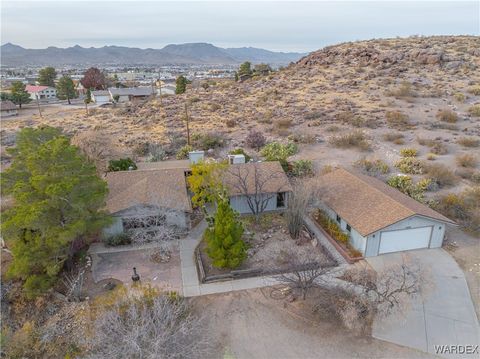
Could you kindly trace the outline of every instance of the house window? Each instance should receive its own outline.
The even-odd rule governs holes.
[[[347,231],[350,232],[351,232],[351,227],[348,223],[346,226]]]
[[[281,192],[277,193],[277,208],[284,208],[285,206],[285,192]]]
[[[336,220],[339,224],[341,222],[341,218],[337,213],[336,218]]]

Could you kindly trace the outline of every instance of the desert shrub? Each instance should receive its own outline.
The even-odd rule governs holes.
[[[207,150],[216,148],[220,147],[224,147],[225,141],[224,137],[220,134],[211,132],[212,133],[198,134],[192,136],[192,140],[194,144],[194,146],[203,150]]]
[[[296,132],[288,137],[288,140],[292,141],[296,143],[309,144],[311,144],[315,142],[315,134],[310,132],[297,132],[296,130]]]
[[[453,111],[449,109],[442,109],[437,112],[436,117],[438,119],[441,121],[449,123],[456,123],[458,120],[458,115]]]
[[[405,158],[408,157],[416,157],[418,154],[418,150],[414,148],[404,148],[400,150],[400,155]]]
[[[134,146],[133,150],[132,151],[133,155],[138,156],[144,156],[148,154],[149,148],[149,143],[147,142],[143,142]]]
[[[110,246],[115,246],[131,244],[131,239],[127,234],[123,233],[119,234],[118,234],[107,236],[105,236],[102,240],[105,245]]]
[[[241,148],[237,148],[228,152],[230,153],[228,154],[235,155],[244,155],[246,163],[247,161],[248,163],[251,159],[251,155],[250,157],[244,150],[244,149]]]
[[[478,183],[480,179],[480,171],[476,171],[475,169],[467,167],[460,167],[455,170],[455,175],[467,180],[470,180],[475,183]]]
[[[462,137],[458,139],[457,138],[457,143],[465,147],[479,147],[480,145],[480,139],[473,137]]]
[[[290,156],[294,155],[298,150],[297,146],[293,143],[289,143],[285,145],[278,142],[270,142],[263,147],[261,151],[261,155],[264,156],[267,161],[277,161],[286,160]]]
[[[475,85],[477,86],[472,86],[468,88],[467,92],[476,96],[480,96],[480,85]]]
[[[471,115],[476,117],[480,117],[480,105],[474,105],[470,107],[469,107],[468,111]]]
[[[443,187],[453,185],[457,179],[454,173],[446,166],[442,164],[424,164],[424,171],[426,174],[427,178],[431,179],[432,182],[436,183],[439,187]]]
[[[466,98],[464,94],[462,93],[455,93],[454,95],[454,99],[458,102],[462,103],[465,102]]]
[[[298,160],[291,163],[291,172],[293,176],[298,177],[303,177],[312,176],[314,175],[313,164],[311,160]]]
[[[234,119],[227,119],[225,122],[225,123],[228,128],[232,128],[236,126],[236,120]]]
[[[252,130],[252,132],[251,130],[247,136],[246,141],[246,142],[248,146],[257,150],[257,151],[264,146],[265,146],[266,140],[266,139],[262,133],[258,131]]]
[[[471,188],[468,188],[459,194],[451,193],[438,198],[434,207],[438,211],[447,217],[456,221],[461,224],[463,228],[476,234],[480,234],[480,186],[475,186]]]
[[[292,120],[288,118],[283,118],[278,120],[277,120],[275,124],[278,129],[287,129],[291,127],[292,125]]]
[[[402,133],[394,132],[389,132],[383,135],[383,139],[386,141],[395,143],[396,144],[403,144],[404,142],[404,136]]]
[[[304,116],[305,120],[315,120],[321,118],[323,115],[324,114],[320,111],[314,111],[309,113]]]
[[[466,153],[467,154],[462,154],[457,156],[456,159],[457,164],[463,167],[474,167],[476,166],[478,161],[476,156]]]
[[[211,103],[210,105],[210,109],[213,113],[214,112],[221,109],[221,105],[217,103]]]
[[[436,154],[432,153],[428,153],[426,156],[427,160],[431,161],[436,160],[437,157]]]
[[[344,148],[356,147],[357,148],[364,151],[371,149],[371,145],[366,135],[362,130],[357,130],[344,134],[330,137],[329,143],[335,147]]]
[[[346,245],[349,241],[350,238],[348,234],[344,232],[340,227],[337,222],[330,218],[323,210],[317,209],[314,215],[314,218],[319,225],[331,236],[337,241],[342,243]]]
[[[397,175],[389,178],[387,184],[396,189],[416,200],[420,202],[424,202],[424,192],[431,189],[431,180],[427,179],[423,179],[416,184],[415,184],[410,176],[401,175]]]
[[[193,151],[193,147],[190,145],[186,145],[182,147],[181,147],[177,153],[176,155],[176,159],[179,160],[186,159],[188,158],[189,152]]]
[[[452,123],[440,122],[431,122],[430,124],[430,128],[433,129],[443,129],[453,131],[458,131],[458,126]]]
[[[341,130],[342,129],[338,126],[334,125],[331,125],[325,128],[327,129],[324,129],[328,132],[337,132]]]
[[[480,171],[476,171],[472,173],[470,179],[473,182],[477,184],[480,184]]]
[[[134,161],[130,158],[121,158],[123,159],[115,160],[110,160],[109,163],[108,167],[108,171],[112,172],[113,171],[126,171],[130,169],[136,170],[138,168],[137,167]]]
[[[430,147],[430,152],[437,155],[442,155],[448,153],[448,149],[444,142],[443,142],[439,139],[433,139],[417,138],[417,142],[421,145],[425,146]]]
[[[412,84],[406,81],[402,81],[402,83],[396,88],[392,89],[385,94],[388,96],[392,96],[398,98],[405,98],[416,97],[417,95],[413,88]]]
[[[399,169],[402,172],[408,174],[422,174],[423,172],[423,168],[422,163],[419,159],[412,157],[406,157],[401,159],[395,163],[395,167]]]
[[[343,111],[337,114],[336,113],[335,119],[341,123],[350,125],[354,127],[360,128],[363,127],[374,128],[378,127],[378,123],[376,119],[374,118],[370,118],[366,119],[360,116],[355,114],[351,111]]]
[[[399,111],[387,111],[386,114],[386,120],[388,125],[392,128],[400,129],[404,129],[409,126],[411,125],[410,122],[409,117],[405,114]]]
[[[166,152],[161,145],[155,144],[149,144],[148,155],[146,159],[149,162],[156,162],[165,160],[167,156]]]
[[[364,158],[357,161],[354,165],[358,168],[364,173],[371,176],[378,177],[386,174],[390,172],[390,169],[387,163],[379,159],[371,160]]]

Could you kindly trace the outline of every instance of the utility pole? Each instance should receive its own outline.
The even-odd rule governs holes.
[[[187,144],[190,145],[190,137],[189,124],[189,120],[187,108],[187,103],[185,103],[185,118],[186,122],[187,136]]]
[[[35,95],[38,109],[40,118],[43,118],[41,111],[39,100],[38,94]]]

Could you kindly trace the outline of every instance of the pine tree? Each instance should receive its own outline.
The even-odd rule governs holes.
[[[188,82],[185,76],[181,75],[182,76],[177,77],[176,82],[176,89],[175,93],[178,94],[182,94],[186,92],[186,87]]]
[[[57,97],[62,100],[67,100],[70,105],[70,100],[77,97],[77,95],[73,81],[70,77],[65,75],[58,81],[57,88]]]
[[[238,268],[246,258],[246,245],[242,238],[244,230],[242,225],[238,219],[238,215],[230,206],[227,199],[222,199],[218,201],[216,214],[214,218],[214,224],[212,228],[207,228],[205,234],[205,238],[207,242],[207,253],[213,261],[214,266],[220,268]]]
[[[107,184],[96,175],[95,167],[89,163],[59,130],[51,127],[37,128],[26,128],[20,131],[17,138],[17,147],[9,151],[13,157],[12,165],[2,175],[2,194],[13,196],[15,205],[3,213],[2,234],[13,255],[13,260],[8,270],[9,275],[24,281],[24,287],[27,297],[33,297],[42,293],[53,285],[66,260],[74,254],[73,243],[100,229],[110,221],[103,211],[107,190]]]
[[[38,81],[40,85],[46,86],[55,87],[55,80],[57,75],[56,70],[52,67],[47,67],[40,70],[39,73]]]
[[[12,82],[12,84],[10,88],[10,100],[21,108],[22,108],[22,104],[25,104],[30,102],[31,100],[30,95],[27,90],[26,92],[26,85],[19,81],[14,81],[16,82]]]

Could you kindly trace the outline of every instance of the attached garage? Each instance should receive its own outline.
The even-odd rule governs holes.
[[[430,240],[432,232],[432,225],[427,227],[413,228],[409,229],[385,231],[380,231],[380,239],[379,254],[410,250],[414,249],[427,248],[429,247]]]
[[[376,256],[383,254],[425,248],[437,248],[442,246],[445,233],[446,225],[456,225],[454,222],[437,212],[407,196],[377,179],[357,172],[340,168],[320,177],[320,187],[322,195],[320,206],[330,218],[336,221],[339,225],[350,237],[350,244],[366,257]]]

